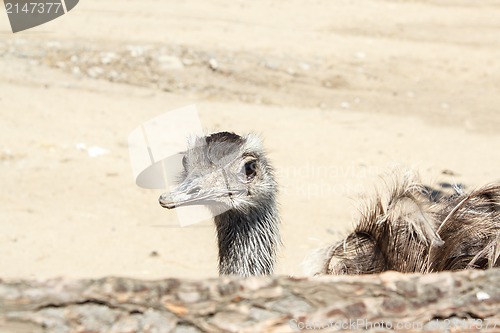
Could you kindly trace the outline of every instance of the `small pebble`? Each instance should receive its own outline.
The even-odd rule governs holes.
[[[180,70],[184,68],[184,64],[183,63],[178,57],[166,55],[162,55],[157,58],[158,63],[161,70]]]
[[[116,53],[112,52],[101,53],[101,63],[104,64],[109,64],[114,61],[118,59],[118,57]]]
[[[95,67],[92,67],[87,70],[87,74],[91,77],[94,78],[96,78],[105,72],[104,71],[101,67],[93,66]]]
[[[116,71],[113,70],[108,73],[107,77],[112,80],[116,80],[121,78],[121,75]]]
[[[219,67],[219,65],[216,59],[212,58],[209,61],[209,67],[214,71],[216,71]]]
[[[485,300],[490,299],[490,295],[487,293],[483,291],[478,291],[480,292],[477,292],[476,296],[478,300]]]
[[[351,108],[350,107],[350,103],[348,102],[344,102],[340,103],[340,106],[345,109]]]
[[[299,66],[303,71],[307,71],[309,70],[311,66],[309,64],[305,63],[300,63]]]
[[[131,46],[127,46],[127,50],[129,51],[131,56],[134,57],[138,57],[143,55],[145,51],[145,48],[141,46],[137,46],[129,45]]]
[[[93,158],[109,154],[109,150],[106,149],[101,147],[95,146],[91,146],[93,147],[89,147],[87,150],[89,157]]]

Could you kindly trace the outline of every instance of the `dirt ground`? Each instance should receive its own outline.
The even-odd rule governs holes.
[[[311,250],[340,239],[353,225],[360,203],[380,180],[379,176],[396,167],[417,170],[426,184],[461,183],[470,189],[499,179],[500,155],[500,1],[482,1],[480,5],[467,0],[265,1],[150,1],[85,0],[65,16],[33,29],[12,35],[6,14],[0,13],[0,276],[30,278],[62,276],[85,277],[120,275],[151,279],[171,276],[192,278],[217,276],[215,232],[211,221],[180,229],[175,212],[162,209],[156,202],[161,190],[144,190],[135,185],[128,156],[127,137],[131,130],[150,118],[185,105],[196,104],[206,131],[258,132],[262,136],[279,176],[283,242],[276,273],[302,275],[301,261]],[[102,155],[90,157],[88,147],[102,147]]]

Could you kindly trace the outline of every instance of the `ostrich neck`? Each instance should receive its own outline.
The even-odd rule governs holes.
[[[279,218],[275,203],[271,203],[267,202],[264,206],[257,205],[244,212],[233,209],[216,216],[214,220],[216,225],[218,241],[219,255],[219,271],[220,275],[236,275],[241,276],[264,275],[268,275],[273,273],[277,249],[281,241],[279,233]]]

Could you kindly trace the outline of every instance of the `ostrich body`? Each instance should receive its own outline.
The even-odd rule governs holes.
[[[500,266],[500,184],[490,184],[467,194],[460,191],[449,197],[434,198],[426,187],[411,177],[396,177],[395,182],[365,207],[353,232],[342,241],[327,248],[314,252],[306,264],[309,274],[364,274],[377,273],[387,270],[428,273],[437,271],[496,267]],[[205,205],[212,211],[217,232],[219,255],[219,274],[224,275],[236,275],[243,276],[272,274],[280,240],[279,231],[279,219],[276,200],[277,185],[274,179],[273,172],[259,139],[253,135],[242,137],[226,131],[195,139],[189,146],[183,160],[184,170],[177,189],[172,192],[161,195],[159,201],[163,207],[171,209],[179,206],[198,204]]]
[[[388,270],[427,273],[448,270],[459,270],[473,268],[483,269],[500,266],[500,184],[487,185],[467,194],[458,189],[454,195],[442,197],[432,202],[428,188],[409,177],[394,182],[382,195],[377,195],[373,201],[365,207],[353,232],[340,242],[318,252],[310,258],[310,264],[318,266],[308,271],[313,274],[364,274],[377,273]]]
[[[172,192],[161,195],[159,201],[162,206],[170,209],[187,205],[205,205],[212,211],[217,233],[219,260],[219,274],[224,275],[250,276],[255,275],[268,275],[273,273],[277,250],[280,243],[279,218],[276,201],[277,187],[273,174],[273,170],[265,156],[260,140],[254,134],[243,137],[227,132],[221,132],[193,140],[184,155],[183,164],[184,170],[177,189]]]

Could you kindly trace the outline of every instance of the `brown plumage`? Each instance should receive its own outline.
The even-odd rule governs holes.
[[[456,195],[440,198],[433,202],[428,189],[419,183],[408,178],[391,186],[383,195],[378,194],[373,202],[365,208],[354,231],[342,241],[326,249],[323,253],[323,263],[315,274],[364,274],[377,273],[387,270],[428,273],[446,270],[458,270],[472,268],[483,269],[500,266],[500,183],[485,186],[466,194],[457,189]]]

